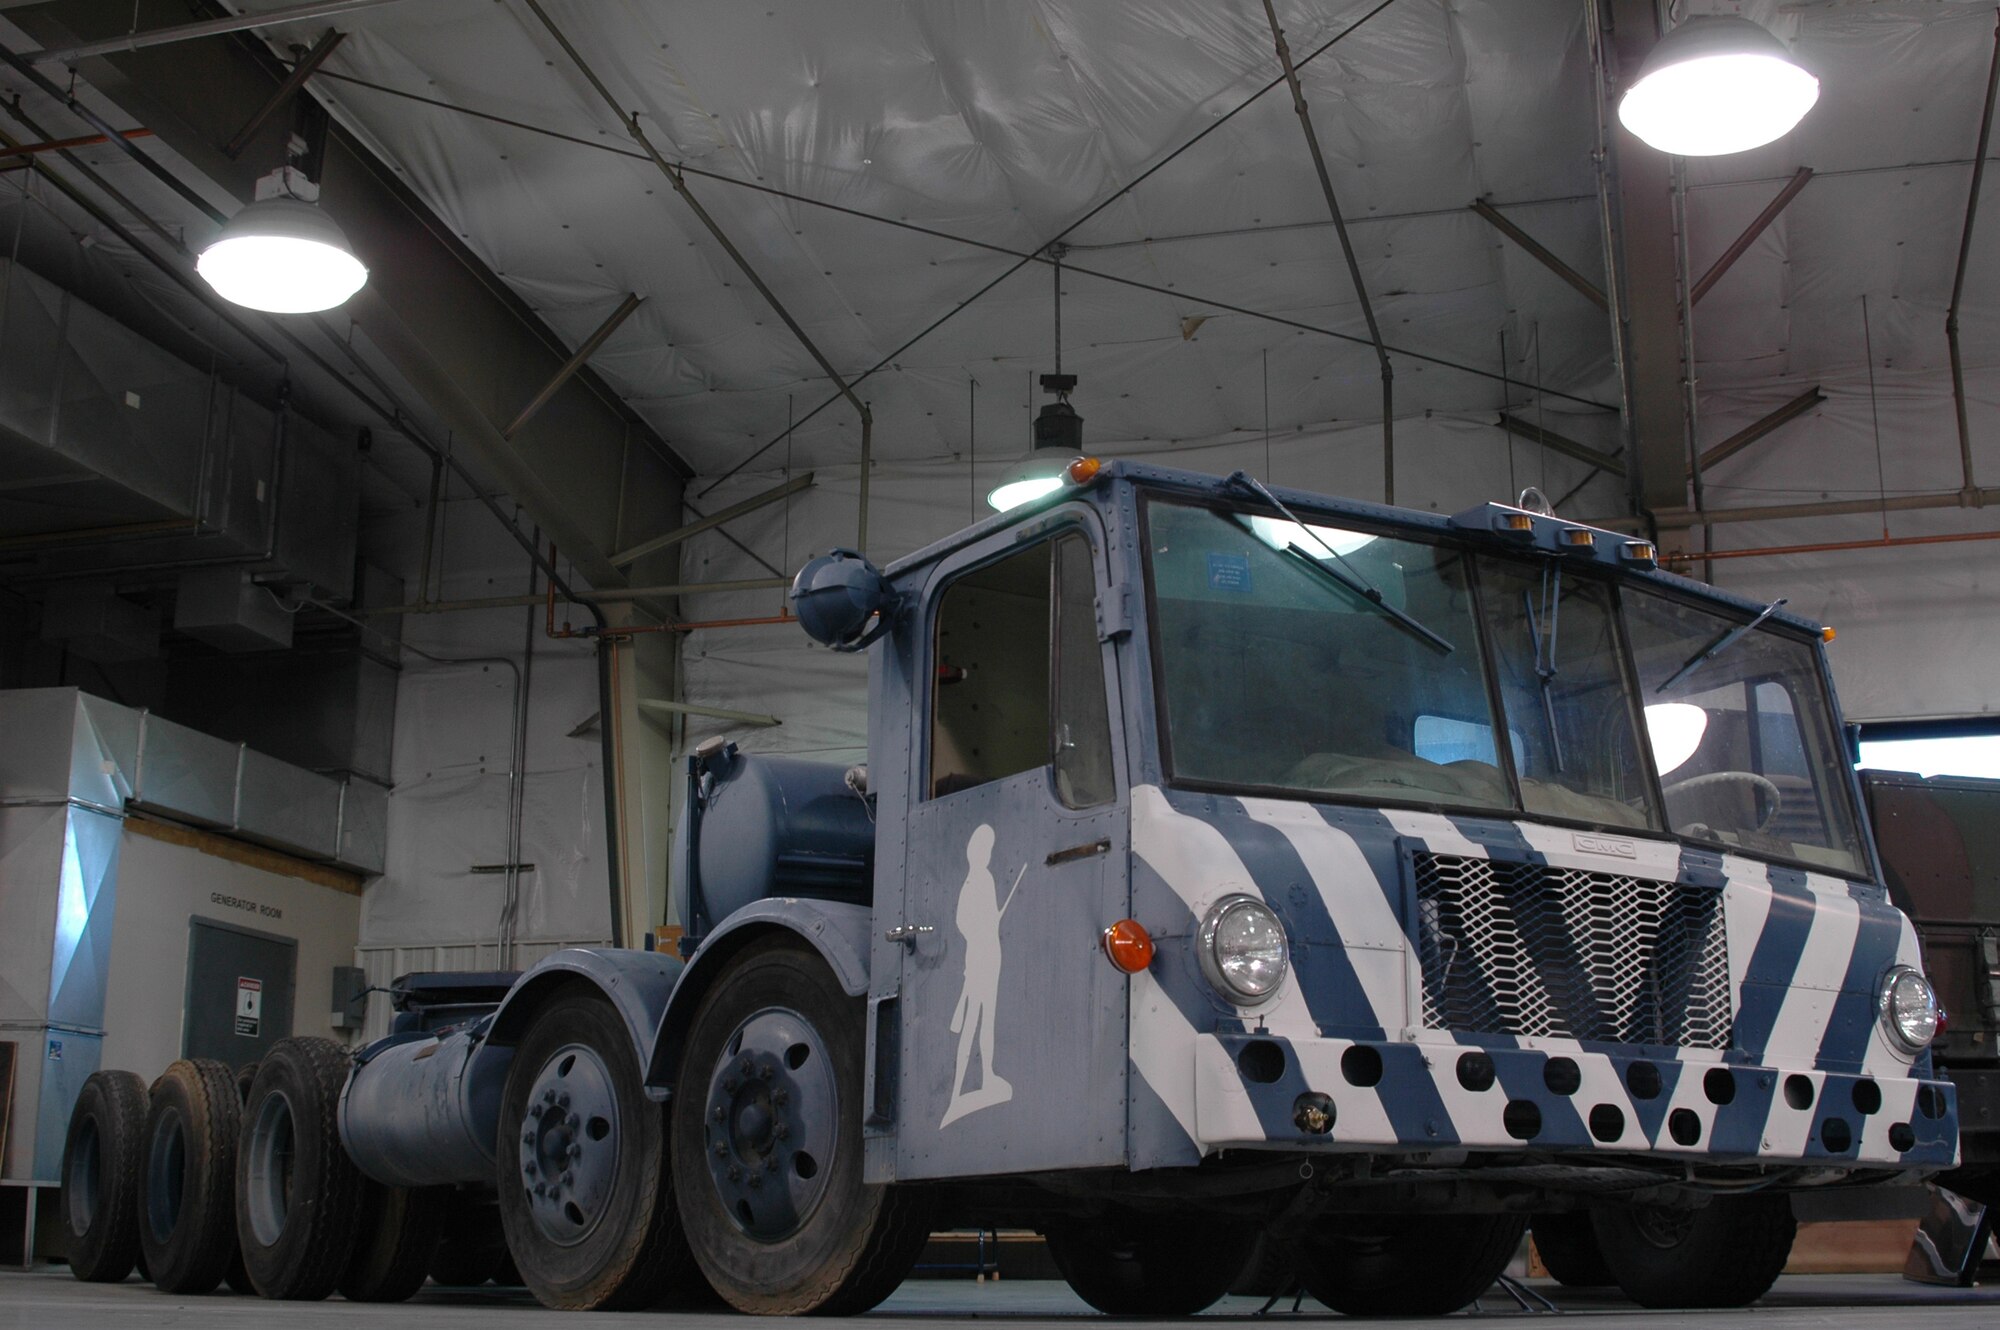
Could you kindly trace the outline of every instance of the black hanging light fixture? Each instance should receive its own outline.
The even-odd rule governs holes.
[[[1029,457],[1008,472],[988,494],[987,503],[1001,513],[1060,490],[1070,465],[1081,457],[1083,420],[1068,400],[1078,381],[1076,375],[1061,372],[1061,260],[1068,247],[1058,244],[1051,247],[1055,285],[1054,373],[1040,375],[1039,384],[1044,392],[1054,394],[1056,400],[1043,405],[1034,422]]]

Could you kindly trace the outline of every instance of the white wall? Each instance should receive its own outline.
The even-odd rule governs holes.
[[[132,831],[129,822],[121,843],[101,1066],[135,1071],[149,1081],[182,1054],[191,917],[297,939],[293,1034],[342,1038],[330,1023],[332,968],[353,963],[361,908],[360,897],[294,877],[255,867]],[[254,914],[213,902],[216,894],[265,906]]]

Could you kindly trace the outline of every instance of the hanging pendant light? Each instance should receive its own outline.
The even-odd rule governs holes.
[[[1797,63],[1784,43],[1757,23],[1735,16],[1697,16],[1679,23],[1652,48],[1617,110],[1622,125],[1643,141],[1660,151],[1687,156],[1713,156],[1745,151],[1771,142],[1793,129],[1818,100],[1819,81]]]
[[[312,201],[318,189],[301,180],[294,168],[284,168],[258,181],[258,199],[238,212],[197,259],[196,270],[222,297],[237,305],[270,313],[302,313],[322,311],[342,304],[365,284],[369,272],[355,256],[342,229]]]
[[[1062,488],[1071,465],[1082,457],[1082,418],[1068,402],[1069,393],[1076,387],[1077,377],[1061,373],[1061,258],[1067,247],[1053,246],[1055,281],[1055,373],[1041,375],[1038,382],[1044,391],[1056,394],[1056,401],[1043,405],[1034,422],[1031,447],[1028,457],[1006,473],[988,493],[987,502],[996,511],[1005,512],[1053,493]]]

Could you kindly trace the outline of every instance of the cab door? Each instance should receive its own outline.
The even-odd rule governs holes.
[[[919,630],[902,940],[895,1156],[898,1178],[964,1176],[1115,1164],[1123,1160],[1126,1061],[1124,980],[1098,948],[1101,933],[1127,912],[1125,785],[1122,756],[1110,718],[1118,715],[1113,650],[1099,639],[1094,601],[1104,581],[1104,544],[1091,512],[1080,508],[1038,538],[1023,542],[1017,527],[969,548],[942,565],[927,587]]]

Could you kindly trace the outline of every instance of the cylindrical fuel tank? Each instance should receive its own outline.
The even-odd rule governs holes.
[[[698,869],[707,916],[712,923],[759,899],[774,896],[798,896],[865,903],[871,898],[874,826],[862,796],[846,785],[846,766],[735,751],[711,784],[698,830]]]
[[[490,1181],[494,1172],[493,1137],[497,1127],[500,1097],[513,1048],[483,1045],[484,1021],[439,1039],[428,1037],[390,1046],[368,1057],[351,1075],[340,1100],[339,1125],[342,1142],[361,1172],[387,1186],[413,1187]]]

